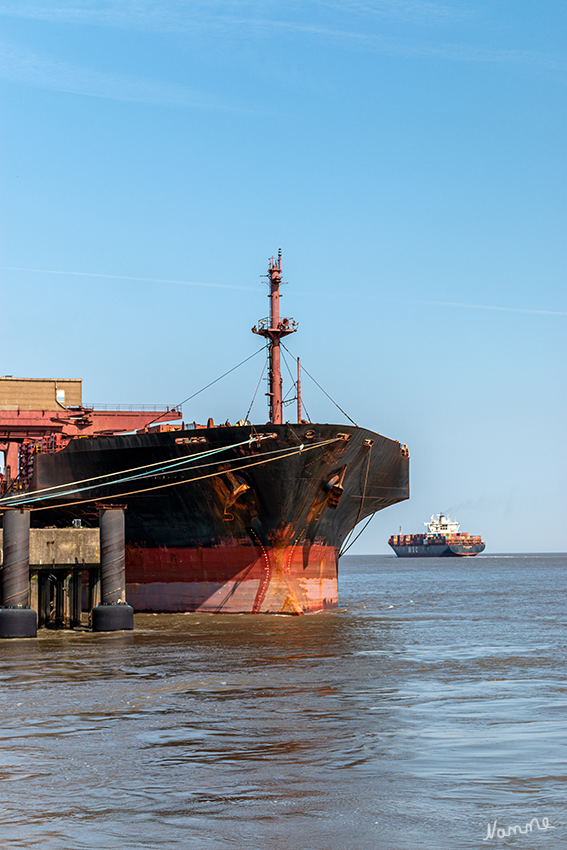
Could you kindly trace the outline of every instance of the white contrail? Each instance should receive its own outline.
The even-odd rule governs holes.
[[[110,279],[114,279],[172,284],[176,284],[189,286],[215,288],[224,288],[251,291],[257,291],[252,287],[245,287],[227,284],[220,284],[205,282],[193,282],[178,280],[128,276],[113,274],[90,273],[77,271],[64,271],[0,266],[1,269],[61,275],[68,275],[92,277]]]
[[[113,274],[92,273],[75,271],[64,271],[0,266],[0,269],[50,274],[54,274],[93,277],[98,278],[174,284],[199,287],[232,289],[246,291],[258,291],[253,287],[247,287],[234,285],[205,282],[194,282],[179,280],[128,276]],[[406,299],[406,304],[488,310],[532,314],[566,316],[567,312],[514,307],[463,303],[459,302],[419,301]]]
[[[422,301],[407,301],[406,299],[405,303],[411,303],[416,305],[454,307],[511,312],[520,313],[551,315],[566,316],[567,312],[563,311],[557,311],[543,310],[528,308],[520,308],[504,306],[485,305],[454,302]]]

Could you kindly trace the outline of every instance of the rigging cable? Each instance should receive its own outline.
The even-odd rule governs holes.
[[[264,350],[268,345],[264,345],[254,353],[226,372],[225,373],[185,399],[173,408],[179,408],[188,401],[192,399],[237,369],[249,360],[256,356],[259,352]],[[162,414],[151,421],[145,426],[148,427],[159,419],[163,417],[164,414]]]
[[[287,369],[294,386],[291,388],[296,390],[296,394],[295,398],[287,400],[287,393],[286,396],[286,400],[284,400],[284,403],[289,403],[297,399],[297,382],[294,378],[291,371],[284,353],[282,352],[283,359]],[[302,401],[301,406],[307,417],[307,419],[310,423],[312,421],[309,415],[307,410],[303,398]],[[286,349],[289,355],[290,352]]]
[[[355,427],[358,427],[357,423],[352,419],[324,389],[308,371],[302,363],[302,371],[306,373],[311,379],[327,397],[347,418]],[[290,355],[292,357],[296,360],[295,356],[289,351],[283,343],[281,343],[281,347],[285,349]]]
[[[343,556],[354,544],[359,538],[366,529],[372,520],[376,515],[374,512],[368,519],[361,530],[348,546],[339,552],[339,558]]]
[[[306,408],[305,403],[303,397],[302,398],[301,404],[302,410],[302,412],[304,412],[307,418],[307,420],[310,424],[313,421],[310,416]]]
[[[250,414],[259,388],[265,372],[269,357],[267,354],[261,374],[261,375],[252,398],[249,408],[246,414],[245,419],[247,421]]]
[[[297,383],[293,376],[290,368],[284,353],[282,352],[283,359],[289,374],[292,382],[292,386],[286,395],[286,399],[289,393],[293,390],[297,390]],[[296,399],[289,399],[289,403],[290,402]]]

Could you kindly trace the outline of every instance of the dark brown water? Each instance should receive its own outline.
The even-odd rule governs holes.
[[[453,850],[484,847],[555,848],[566,847],[563,716],[565,556],[528,556],[398,560],[393,557],[346,557],[341,561],[340,610],[303,617],[184,615],[137,615],[135,633],[107,635],[42,631],[38,640],[1,642],[0,847],[60,850],[276,848],[283,850]],[[483,841],[496,818],[496,829],[525,825],[534,818],[549,827]]]

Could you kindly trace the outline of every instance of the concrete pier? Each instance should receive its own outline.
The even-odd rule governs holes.
[[[98,528],[30,528],[29,533],[29,606],[37,612],[37,624],[39,628],[69,629],[87,626],[90,612],[100,601],[100,549]],[[2,546],[0,545],[0,564],[2,564]],[[3,532],[0,528],[0,544],[3,539]]]
[[[86,627],[93,608],[100,603],[100,549],[98,528],[32,528],[29,532],[29,607],[36,611],[38,628],[67,629]],[[0,528],[0,566],[3,561],[3,532]]]
[[[20,509],[6,509],[3,514],[4,530],[0,529],[1,600],[0,615],[0,637],[34,636],[38,628],[69,629],[92,626],[95,631],[133,630],[133,608],[126,603],[124,507],[105,506],[99,513],[100,528],[51,528],[29,529],[30,511]]]

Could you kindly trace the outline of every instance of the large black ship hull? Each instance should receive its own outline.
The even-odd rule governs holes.
[[[38,504],[31,522],[36,525],[66,525],[75,517],[94,525],[97,520],[96,502],[126,504],[126,562],[127,598],[136,610],[298,613],[336,606],[338,556],[344,540],[357,524],[375,512],[409,497],[409,460],[405,446],[362,428],[323,424],[267,426],[222,427],[73,440],[62,452],[37,456],[34,488],[49,488],[80,481],[72,494],[49,491],[50,501]],[[111,485],[100,480],[101,475],[120,474],[120,480]],[[182,465],[164,472],[162,466],[180,460]],[[259,433],[262,439],[246,442]],[[156,472],[147,475],[149,463]]]

